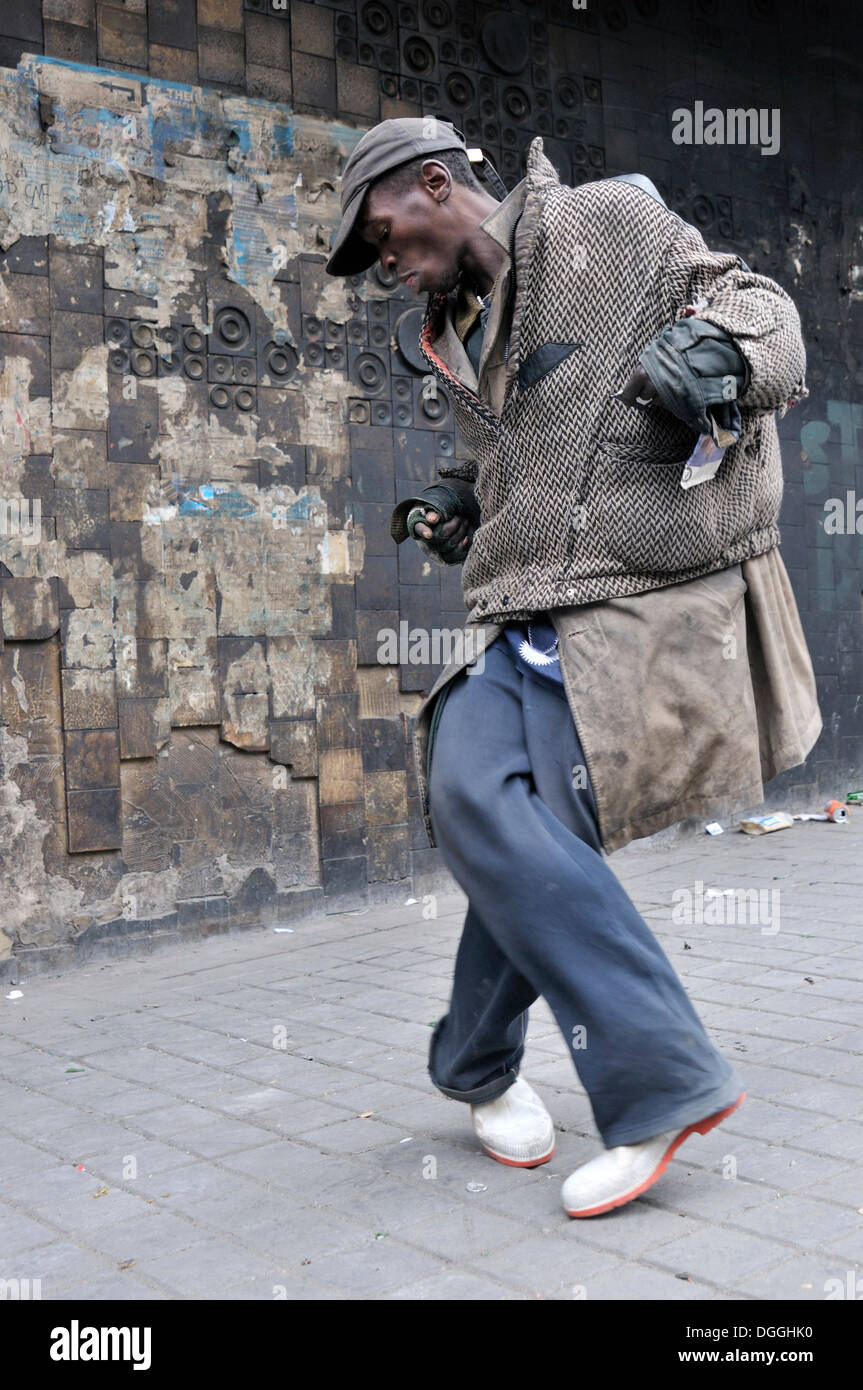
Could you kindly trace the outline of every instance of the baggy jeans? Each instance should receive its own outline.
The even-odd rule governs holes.
[[[667,957],[602,855],[594,796],[579,738],[563,688],[522,671],[502,636],[486,649],[481,669],[467,668],[445,686],[429,776],[429,807],[435,837],[447,867],[469,900],[456,962],[449,1012],[434,1027],[428,1069],[435,1087],[454,1099],[477,1104],[501,1096],[516,1079],[523,1056],[529,1007],[540,994],[551,1008],[586,1093],[605,1148],[635,1143],[662,1132],[678,1130],[732,1104],[744,1088],[740,1077],[711,1042]]]

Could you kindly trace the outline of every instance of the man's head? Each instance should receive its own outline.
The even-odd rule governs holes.
[[[374,250],[384,269],[394,271],[415,293],[449,292],[458,282],[467,245],[488,210],[491,200],[474,174],[466,154],[460,151],[445,151],[437,155],[415,159],[379,179],[367,190],[357,222],[358,233]]]
[[[351,275],[369,267],[378,259],[417,293],[447,291],[455,286],[480,224],[495,202],[473,173],[463,137],[447,122],[419,119],[383,122],[360,140],[346,166],[342,192],[342,220],[327,269],[330,274]]]

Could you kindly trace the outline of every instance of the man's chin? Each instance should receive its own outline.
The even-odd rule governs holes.
[[[431,295],[448,294],[456,288],[460,277],[457,270],[449,274],[438,274],[433,282],[421,276],[414,285],[414,293]]]

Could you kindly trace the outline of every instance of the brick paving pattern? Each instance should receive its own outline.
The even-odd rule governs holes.
[[[846,827],[811,822],[758,840],[738,834],[629,847],[610,861],[677,967],[713,1039],[736,1063],[748,1088],[748,1103],[717,1130],[689,1141],[662,1179],[642,1199],[606,1217],[570,1222],[560,1207],[560,1181],[599,1149],[587,1102],[546,1005],[533,1009],[523,1073],[544,1097],[559,1129],[558,1151],[550,1164],[531,1172],[498,1165],[478,1150],[466,1108],[437,1094],[425,1073],[430,1026],[444,1012],[465,901],[457,890],[392,907],[293,923],[293,931],[254,930],[101,962],[61,977],[24,979],[21,999],[0,998],[0,1280],[40,1280],[41,1298],[126,1299],[823,1299],[839,1285],[863,1290],[863,812],[852,811]],[[764,889],[770,915],[731,924],[680,920],[680,890],[729,902],[707,889]]]

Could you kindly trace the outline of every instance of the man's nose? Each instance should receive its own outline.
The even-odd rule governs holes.
[[[396,257],[394,252],[388,248],[384,248],[381,252],[379,257],[382,268],[389,273],[394,270],[396,262]]]

